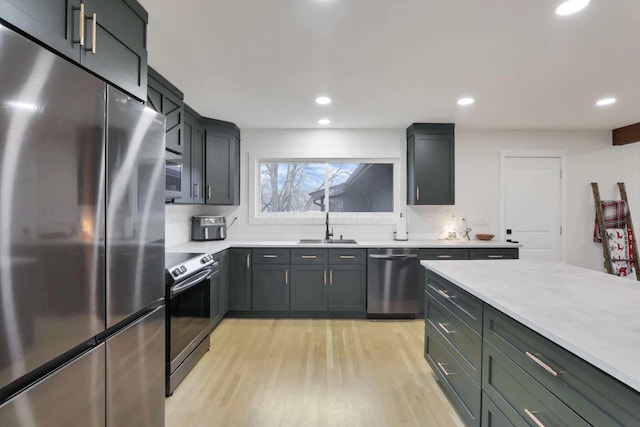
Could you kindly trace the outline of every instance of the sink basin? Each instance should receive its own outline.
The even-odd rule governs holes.
[[[351,239],[330,239],[326,242],[328,243],[335,244],[357,244],[357,242],[355,240]]]
[[[323,243],[323,240],[319,239],[302,239],[298,242],[301,244],[316,244]]]

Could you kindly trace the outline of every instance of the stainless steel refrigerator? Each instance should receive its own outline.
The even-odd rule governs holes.
[[[114,426],[164,426],[164,343],[165,339],[164,282],[164,117],[99,79],[0,24],[0,426]]]

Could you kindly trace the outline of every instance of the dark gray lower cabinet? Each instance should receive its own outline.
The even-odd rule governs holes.
[[[473,248],[469,250],[469,259],[473,260],[486,259],[519,259],[519,252],[518,248]]]
[[[224,317],[228,311],[229,302],[228,301],[228,289],[229,253],[227,249],[219,254],[220,270],[220,277],[221,279],[220,284],[219,301],[219,305],[220,319],[224,318]]]
[[[217,270],[212,276],[210,280],[211,284],[210,302],[211,318],[211,329],[215,328],[221,319],[221,310],[220,303],[221,285],[222,279],[221,272]]]
[[[367,274],[366,269],[366,265],[329,265],[329,284],[328,301],[327,306],[329,311],[339,311],[362,312],[366,312],[366,281]]]
[[[366,312],[366,251],[361,249],[353,250],[337,249],[333,250],[321,249],[296,249],[291,251],[291,311],[325,311]]]
[[[590,426],[615,427],[640,426],[640,417],[637,410],[640,405],[640,393],[633,390],[551,341],[471,295],[435,273],[428,271],[426,289],[425,356],[458,412],[468,425],[497,426]],[[478,367],[478,354],[481,354],[481,363]],[[482,402],[481,413],[479,403],[481,398]]]
[[[327,307],[328,281],[327,282],[328,270],[327,265],[291,265],[291,305],[290,307],[292,311],[326,311]]]
[[[287,311],[290,309],[289,286],[289,264],[254,264],[252,274],[252,307],[254,311]]]
[[[228,251],[229,260],[228,263],[228,309],[231,311],[250,311],[252,308],[251,293],[252,295],[252,277],[251,270],[252,258],[251,249],[239,248],[233,248]]]
[[[515,427],[502,412],[498,408],[484,392],[482,394],[482,412],[481,425],[484,427]]]

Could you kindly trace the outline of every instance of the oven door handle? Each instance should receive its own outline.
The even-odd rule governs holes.
[[[214,268],[207,268],[187,280],[176,285],[170,288],[170,299],[177,295],[184,292],[190,288],[198,284],[203,281],[211,278],[214,273]]]

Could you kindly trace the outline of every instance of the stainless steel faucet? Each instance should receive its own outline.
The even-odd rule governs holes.
[[[325,241],[328,242],[333,235],[333,228],[330,233],[329,228],[329,212],[327,212],[326,215],[326,219],[325,223],[326,227],[325,237]]]

